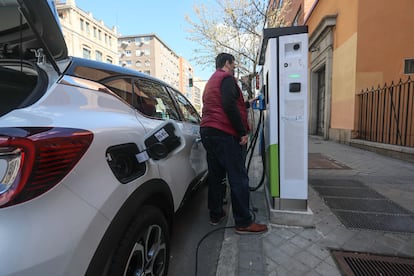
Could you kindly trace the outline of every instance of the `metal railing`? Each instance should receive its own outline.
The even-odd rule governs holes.
[[[358,121],[357,138],[369,141],[409,147],[414,147],[414,86],[413,81],[410,77],[404,83],[401,79],[396,85],[393,81],[389,86],[380,87],[364,90],[357,95]]]

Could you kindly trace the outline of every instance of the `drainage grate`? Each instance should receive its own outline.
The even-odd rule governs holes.
[[[347,179],[309,179],[309,184],[313,186],[328,187],[348,187],[361,188],[365,188],[366,186],[360,182],[355,180]]]
[[[331,253],[343,274],[347,276],[355,276],[378,275],[405,276],[414,275],[414,259],[398,257],[388,256],[357,252],[350,252],[333,250]]]
[[[316,186],[312,187],[322,196],[325,197],[329,197],[336,196],[346,198],[380,198],[384,198],[380,194],[373,190],[366,187],[361,188],[347,187],[323,187]]]
[[[391,201],[387,199],[383,198],[373,199],[368,198],[361,200],[362,199],[349,198],[329,197],[325,197],[325,202],[331,209],[340,210],[358,211],[365,212],[390,213],[395,214],[410,214],[410,212]]]
[[[405,233],[414,233],[414,214],[398,205],[362,183],[354,180],[335,179],[327,180],[328,179],[318,180],[314,179],[309,182],[312,187],[324,200],[326,204],[338,218],[344,226],[350,228],[365,229],[381,231]]]
[[[411,215],[382,214],[378,213],[368,213],[354,212],[333,210],[333,211],[344,225],[349,228],[366,229],[382,231],[394,232],[407,233],[414,233],[414,217]]]

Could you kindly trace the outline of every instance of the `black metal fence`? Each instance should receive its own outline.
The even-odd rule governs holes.
[[[414,84],[410,77],[405,83],[401,80],[396,84],[392,83],[388,87],[386,84],[382,87],[368,89],[357,95],[357,104],[359,112],[358,119],[358,123],[357,138],[370,141],[376,142],[410,147],[414,147]]]

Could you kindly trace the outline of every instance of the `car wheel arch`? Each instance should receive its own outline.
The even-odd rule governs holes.
[[[86,272],[85,275],[106,275],[113,254],[118,244],[131,222],[138,213],[139,215],[139,209],[144,206],[153,206],[160,209],[165,216],[168,224],[170,232],[174,214],[174,205],[171,191],[167,183],[161,179],[153,179],[143,184],[138,188],[134,192],[122,206],[111,222],[93,256]]]

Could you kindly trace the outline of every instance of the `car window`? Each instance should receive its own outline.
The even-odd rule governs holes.
[[[133,105],[133,93],[132,82],[130,78],[120,78],[118,79],[113,79],[109,81],[108,80],[105,84],[110,90],[114,92],[120,97],[130,104]]]
[[[173,89],[170,89],[171,93],[176,100],[180,109],[181,112],[184,118],[184,120],[189,122],[199,124],[201,119],[198,113],[192,105],[188,100],[188,99],[184,97],[181,93]]]
[[[144,79],[135,79],[134,84],[134,92],[137,98],[137,109],[149,116],[157,118],[179,120],[179,114],[174,104],[172,99],[166,90],[164,86],[156,82]]]
[[[99,69],[86,66],[76,66],[73,70],[73,75],[79,77],[84,78],[95,81],[100,81],[109,77],[117,75],[118,74],[109,70]]]

